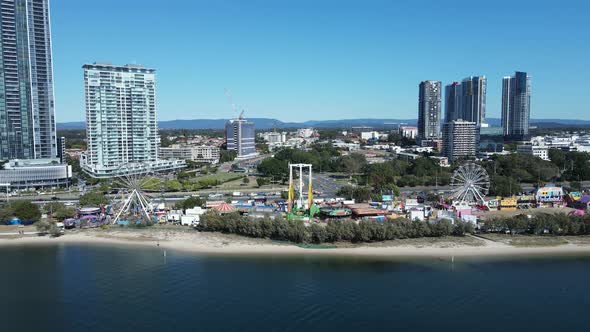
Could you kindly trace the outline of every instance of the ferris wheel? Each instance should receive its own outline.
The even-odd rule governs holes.
[[[122,217],[135,218],[146,222],[150,220],[150,216],[153,210],[150,197],[145,194],[146,189],[153,187],[154,182],[160,182],[153,172],[142,167],[132,164],[123,164],[118,169],[118,176],[115,182],[119,192],[118,197],[113,205],[117,212],[115,217],[113,223],[117,223]]]
[[[490,182],[488,174],[484,168],[474,163],[467,163],[456,169],[451,179],[452,194],[451,196],[455,202],[469,204],[473,204],[485,202],[484,197],[489,193]]]

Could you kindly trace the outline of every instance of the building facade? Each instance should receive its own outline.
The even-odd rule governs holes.
[[[550,160],[549,155],[549,147],[542,145],[533,144],[527,143],[529,144],[518,145],[517,148],[517,152],[523,154],[531,155],[542,159],[548,161]]]
[[[304,138],[309,138],[315,135],[315,130],[312,128],[301,128],[297,130],[297,137]]]
[[[440,138],[441,134],[440,128],[441,120],[441,81],[422,81],[419,86],[419,96],[418,119],[418,138],[421,140],[431,140]]]
[[[61,163],[65,163],[66,159],[66,151],[65,153],[66,147],[66,138],[64,137],[58,137],[57,140],[57,158],[59,159]]]
[[[15,159],[32,159],[55,158],[57,154],[56,145],[53,74],[49,5],[49,0],[0,0],[0,160]]]
[[[225,128],[227,150],[233,150],[237,152],[237,158],[248,158],[256,155],[255,142],[255,126],[253,122],[249,122],[242,118],[238,118],[227,121]]]
[[[478,127],[485,123],[486,107],[486,102],[487,80],[484,76],[472,76],[463,80],[461,84],[461,119],[470,122],[475,122]]]
[[[260,137],[266,141],[266,142],[271,144],[276,143],[285,143],[287,140],[287,133],[285,132],[264,132],[266,133],[262,133],[258,136]]]
[[[461,95],[462,97],[461,88],[461,84],[457,82],[453,82],[452,84],[445,86],[445,117],[444,122],[448,122],[462,118],[462,107]]]
[[[478,128],[475,122],[470,122],[462,120],[455,120],[450,122],[445,123],[443,127],[443,141],[442,154],[451,162],[461,159],[468,158],[475,158],[477,154],[478,142]]]
[[[159,149],[160,159],[173,159],[190,160],[195,162],[217,164],[220,158],[220,151],[219,147],[211,146],[197,146],[177,145],[173,145],[169,147],[162,147]]]
[[[131,169],[135,172],[146,170],[160,172],[184,167],[184,161],[172,160],[160,160],[157,155],[160,142],[157,124],[155,85],[155,70],[136,65],[117,66],[107,63],[97,63],[83,65],[85,86],[86,114],[87,152],[81,156],[81,167],[93,177],[106,178],[121,175]]]
[[[407,138],[411,139],[415,139],[416,138],[418,134],[418,130],[417,127],[411,126],[400,126],[399,128],[399,132],[401,136]]]
[[[514,76],[510,77],[504,77],[502,87],[502,123],[504,136],[511,137],[517,139],[525,139],[529,134],[530,108],[531,86],[531,80],[529,75],[525,72],[516,72]]]
[[[70,184],[72,176],[72,166],[65,164],[60,164],[57,159],[33,159],[23,160],[13,159],[4,165],[4,169],[0,170],[0,184],[7,185],[9,190],[35,189],[64,187]]]

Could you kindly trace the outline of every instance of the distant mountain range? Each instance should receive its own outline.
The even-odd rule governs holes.
[[[394,126],[398,124],[411,125],[416,125],[417,119],[354,119],[306,121],[304,122],[284,122],[276,119],[268,118],[249,118],[248,120],[255,123],[257,129],[288,128],[303,128],[307,127],[324,128],[349,128],[355,126],[367,126],[379,128]],[[162,129],[223,129],[227,119],[194,119],[192,120],[182,120],[160,121],[158,126]],[[547,127],[590,126],[590,120],[552,119],[531,119],[531,125],[541,127]],[[85,122],[66,122],[57,124],[57,130],[72,130],[85,128]],[[501,121],[497,118],[488,118],[487,121],[491,126],[500,126]]]

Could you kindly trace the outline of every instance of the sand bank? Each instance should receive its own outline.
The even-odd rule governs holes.
[[[211,233],[201,233],[193,231],[145,230],[88,230],[84,231],[69,232],[58,238],[53,238],[46,236],[27,236],[23,237],[5,236],[0,236],[0,246],[38,245],[57,244],[75,244],[128,245],[148,247],[158,247],[162,249],[183,251],[206,254],[247,255],[255,254],[260,255],[331,255],[367,257],[438,257],[461,256],[500,256],[533,255],[590,254],[590,240],[586,243],[568,243],[555,246],[539,246],[519,247],[496,241],[477,238],[459,238],[404,240],[353,246],[349,245],[329,249],[305,248],[291,244],[277,243],[268,240],[252,239],[236,236]]]

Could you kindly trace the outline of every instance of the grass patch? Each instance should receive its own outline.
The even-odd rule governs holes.
[[[485,242],[479,239],[469,236],[450,236],[446,237],[429,237],[406,239],[400,239],[380,242],[376,242],[365,244],[360,244],[363,245],[373,247],[386,247],[409,246],[420,248],[426,247],[449,248],[464,246],[470,246],[475,247],[484,246]]]
[[[244,174],[228,173],[217,173],[219,174],[214,174],[198,177],[191,179],[191,181],[196,183],[199,182],[217,181],[219,183],[223,183],[243,178],[245,176]]]
[[[298,247],[306,249],[334,249],[339,248],[335,245],[316,244],[297,244]]]
[[[482,234],[481,237],[485,238],[492,241],[514,246],[517,247],[548,247],[564,245],[570,243],[566,237],[554,236],[549,235],[545,236],[531,235],[520,235],[498,234]]]

